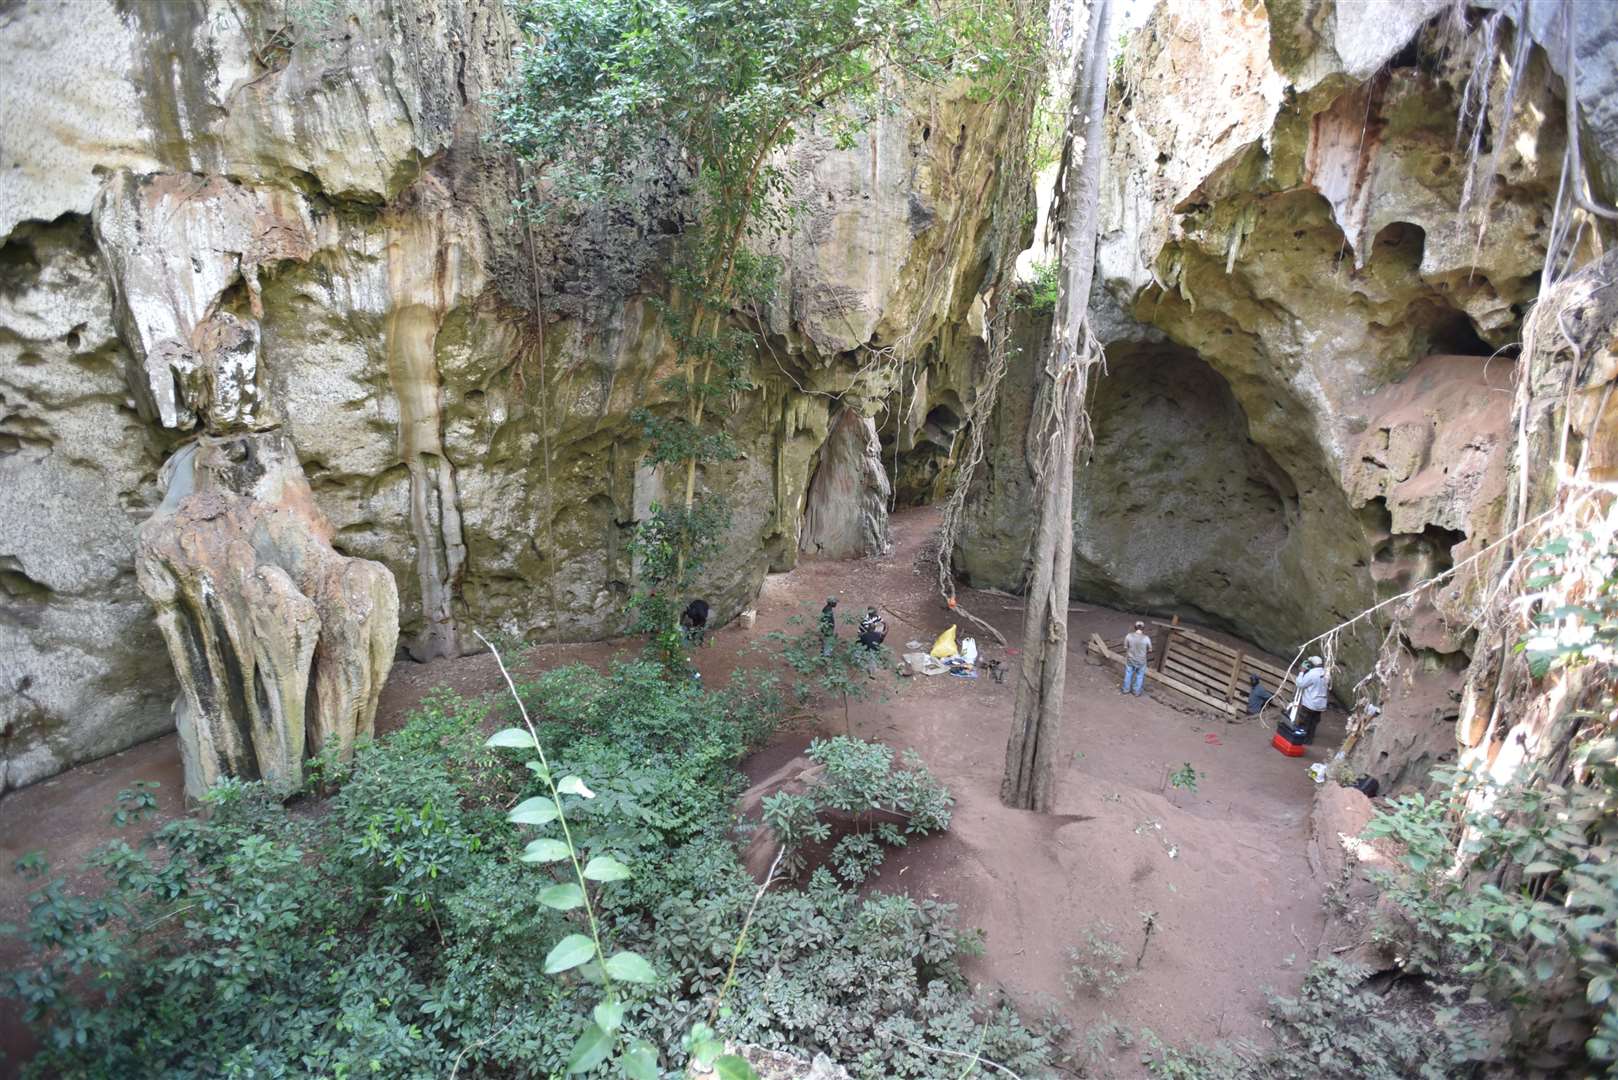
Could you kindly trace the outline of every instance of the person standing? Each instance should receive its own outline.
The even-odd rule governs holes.
[[[836,634],[836,618],[835,609],[838,601],[833,597],[829,597],[821,610],[819,618],[819,628],[822,641],[822,656],[829,656],[833,651]]]
[[[1147,664],[1153,648],[1151,638],[1145,631],[1145,622],[1136,621],[1132,632],[1124,638],[1125,661],[1124,676],[1121,693],[1132,693],[1138,697],[1142,695]]]
[[[1305,730],[1305,744],[1312,743],[1322,712],[1326,708],[1329,680],[1322,658],[1318,655],[1307,658],[1307,670],[1296,681],[1298,707],[1295,724]]]

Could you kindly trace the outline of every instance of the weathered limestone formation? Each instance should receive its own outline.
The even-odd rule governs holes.
[[[799,545],[801,551],[821,557],[844,559],[884,553],[892,549],[888,531],[888,505],[891,489],[881,457],[881,447],[873,420],[850,409],[843,409],[834,421],[809,485]]]
[[[1098,451],[1076,473],[1074,591],[1116,605],[1199,615],[1284,654],[1431,569],[1443,568],[1499,536],[1499,393],[1486,405],[1475,376],[1488,354],[1516,339],[1537,284],[1565,140],[1557,58],[1531,50],[1506,143],[1491,162],[1497,177],[1484,231],[1476,214],[1460,212],[1469,162],[1456,143],[1460,102],[1478,35],[1462,41],[1426,19],[1448,5],[1279,0],[1263,5],[1221,2],[1161,5],[1126,41],[1111,115],[1097,302],[1112,361],[1092,401]],[[1021,582],[1021,559],[1004,522],[1026,515],[1025,392],[1008,376],[976,516],[958,551],[973,581],[1013,588]],[[1445,596],[1410,631],[1409,645],[1452,681],[1471,650],[1463,595]],[[1382,635],[1369,627],[1341,641],[1341,691],[1369,668]],[[1607,34],[1581,42],[1581,86],[1606,67]],[[1489,71],[1490,131],[1502,132],[1506,74],[1497,63]],[[1452,698],[1424,709],[1421,725],[1456,709]],[[1426,415],[1455,409],[1469,421],[1427,424]],[[1494,360],[1490,386],[1509,376],[1509,360]]]
[[[0,488],[0,789],[152,736],[171,723],[172,674],[151,662],[157,636],[134,580],[135,527],[162,500],[157,466],[187,439],[263,432],[288,440],[337,553],[385,565],[398,584],[400,645],[416,659],[476,649],[471,628],[580,640],[623,632],[636,573],[628,542],[651,501],[667,499],[663,476],[645,467],[635,408],[666,408],[673,349],[650,303],[690,214],[673,180],[651,182],[643,214],[590,222],[566,236],[514,216],[519,170],[487,141],[488,100],[510,74],[517,31],[501,0],[339,0],[334,19],[308,21],[279,0],[180,0],[162,4],[85,0],[66,21],[51,2],[11,4],[0,18],[0,50],[21,60],[1,73],[0,147],[0,441]],[[908,109],[884,110],[851,149],[808,126],[788,162],[807,213],[803,231],[777,245],[788,264],[778,298],[757,316],[769,339],[725,424],[743,455],[705,470],[700,481],[736,508],[731,530],[699,587],[723,619],[751,602],[766,573],[796,562],[811,472],[837,408],[872,417],[895,388],[947,354],[985,277],[1005,108],[948,87],[922,89]],[[296,634],[275,647],[297,657]]]
[[[155,478],[165,453],[164,441],[142,420],[129,396],[111,302],[87,217],[69,215],[51,224],[20,226],[4,245],[0,273],[0,447],[0,793],[52,774],[69,761],[108,754],[170,728],[175,684],[148,604],[134,581],[135,528],[160,501]]]
[[[188,796],[198,797],[222,776],[262,779],[273,791],[288,794],[301,784],[304,757],[329,750],[346,759],[358,738],[372,734],[381,687],[391,666],[398,635],[398,599],[392,576],[381,564],[340,555],[330,547],[331,528],[318,510],[287,436],[275,432],[204,437],[180,450],[167,466],[168,492],[164,504],[140,529],[135,569],[140,587],[151,600],[183,691],[175,706]]]

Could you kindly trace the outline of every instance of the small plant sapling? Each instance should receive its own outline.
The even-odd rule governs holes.
[[[771,632],[768,639],[780,644],[782,660],[801,678],[797,686],[800,698],[808,698],[817,693],[840,699],[845,716],[845,734],[852,738],[850,700],[865,701],[878,692],[875,672],[884,669],[893,670],[893,656],[886,646],[866,647],[851,634],[826,637],[818,622],[811,622],[802,616],[794,616],[788,621],[795,625],[808,627],[795,634],[778,631]],[[851,616],[844,620],[852,628],[856,622]]]
[[[1169,784],[1176,789],[1185,790],[1194,795],[1197,791],[1199,781],[1205,778],[1206,774],[1195,769],[1190,762],[1186,762],[1181,768],[1173,772],[1169,777]]]
[[[1081,994],[1110,999],[1129,979],[1132,973],[1124,967],[1125,953],[1114,939],[1115,929],[1105,921],[1098,921],[1085,928],[1081,942],[1068,950],[1069,970],[1065,980],[1069,996],[1076,998]]]
[[[157,809],[155,790],[161,786],[158,781],[136,781],[131,788],[120,790],[116,796],[117,804],[112,814],[112,823],[120,827],[140,821]]]

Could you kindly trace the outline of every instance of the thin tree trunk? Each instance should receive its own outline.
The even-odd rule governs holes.
[[[1030,551],[1032,572],[1025,605],[1022,651],[1001,796],[1007,806],[1044,812],[1050,811],[1054,797],[1054,763],[1060,731],[1067,661],[1067,614],[1072,551],[1072,504],[1074,461],[1079,440],[1089,435],[1085,403],[1090,373],[1100,354],[1087,325],[1087,305],[1094,273],[1108,64],[1107,57],[1110,0],[1092,0],[1071,104],[1062,174],[1058,183],[1061,228],[1058,254],[1063,273],[1046,361],[1028,437],[1036,442],[1038,520]]]

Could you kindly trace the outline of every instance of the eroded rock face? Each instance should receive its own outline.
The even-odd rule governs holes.
[[[576,640],[623,632],[637,571],[628,546],[638,519],[680,485],[645,465],[634,409],[667,407],[674,352],[651,303],[689,212],[675,183],[649,191],[645,220],[588,221],[569,236],[515,218],[519,170],[487,142],[488,98],[511,72],[517,32],[499,0],[344,0],[330,21],[300,23],[281,2],[194,0],[129,6],[86,0],[75,24],[50,3],[12,4],[0,18],[0,50],[29,60],[0,75],[9,108],[0,113],[0,142],[22,167],[1,167],[0,428],[0,467],[18,482],[0,485],[0,579],[6,586],[7,687],[2,783],[25,782],[164,729],[175,687],[134,584],[134,528],[162,498],[157,465],[187,440],[261,435],[286,441],[286,470],[300,467],[336,554],[384,565],[398,584],[400,646],[414,658],[454,655],[476,647],[470,628]],[[796,562],[811,470],[826,443],[834,407],[865,416],[950,350],[929,347],[959,331],[985,277],[998,145],[1008,112],[951,87],[921,90],[910,108],[884,112],[850,150],[809,129],[787,162],[810,213],[803,232],[776,245],[788,263],[781,294],[759,317],[770,338],[725,423],[743,456],[704,470],[702,486],[729,496],[734,524],[699,586],[722,620],[752,602],[765,574]],[[275,656],[300,657],[300,605],[256,562],[246,577],[287,615]],[[238,511],[197,520],[221,532],[210,573],[233,567],[223,523],[257,520]],[[880,532],[879,499],[866,498],[863,527]]]
[[[885,553],[892,548],[888,532],[888,505],[891,489],[880,453],[881,447],[873,421],[847,408],[839,414],[822,449],[807,494],[799,550],[822,557],[844,559]]]
[[[301,786],[303,759],[327,750],[346,760],[357,739],[373,733],[378,697],[393,659],[398,633],[398,601],[392,575],[381,564],[340,555],[330,547],[331,527],[319,513],[287,435],[275,432],[203,437],[182,449],[166,467],[168,494],[162,507],[140,527],[135,571],[141,589],[151,601],[183,692],[175,707],[188,796],[198,798],[222,776],[264,781],[271,790],[287,795]]]
[[[1495,169],[1487,215],[1461,209],[1470,165],[1457,140],[1461,96],[1482,36],[1424,22],[1444,5],[1277,0],[1263,7],[1233,2],[1161,5],[1130,39],[1114,87],[1098,266],[1106,296],[1098,322],[1117,361],[1092,394],[1098,453],[1076,474],[1075,593],[1125,607],[1201,614],[1289,657],[1302,642],[1500,537],[1503,432],[1499,380],[1509,379],[1509,361],[1498,360],[1484,385],[1485,356],[1516,339],[1536,290],[1565,141],[1560,84],[1544,51],[1529,50],[1508,139],[1478,167]],[[1031,504],[1013,490],[1030,483],[1020,423],[999,417],[982,512],[963,535],[960,554],[978,582],[1015,587],[1022,574],[1001,522],[1026,516]],[[1469,579],[1450,588],[1404,630],[1406,647],[1450,690],[1474,647],[1467,619],[1477,584]],[[1371,668],[1383,631],[1362,623],[1338,641],[1340,695]],[[1402,739],[1406,749],[1451,735],[1457,699],[1436,690]],[[1490,131],[1504,132],[1505,72],[1487,64]],[[1026,411],[1026,394],[1008,394],[1001,410]]]
[[[125,382],[122,350],[113,323],[111,294],[97,259],[89,219],[71,214],[51,224],[22,226],[7,239],[0,270],[0,364],[0,792],[53,774],[67,761],[107,754],[170,728],[175,683],[148,605],[134,581],[135,529],[160,499],[155,477],[166,450],[165,441],[140,418]]]

